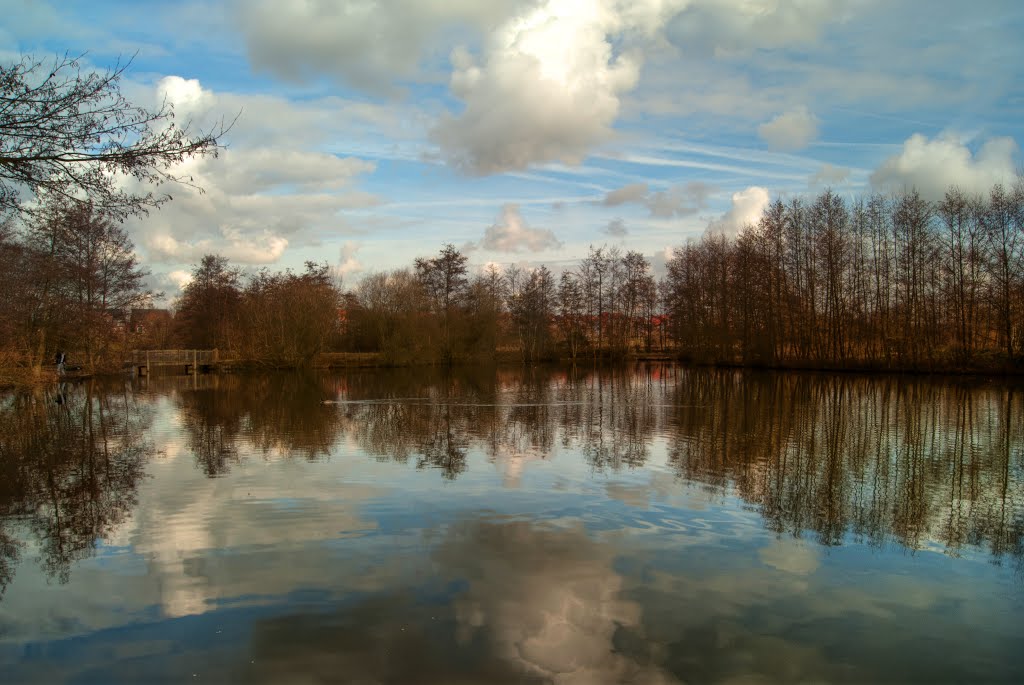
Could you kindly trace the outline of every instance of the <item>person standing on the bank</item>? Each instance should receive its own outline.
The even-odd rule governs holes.
[[[57,371],[58,375],[61,376],[65,375],[65,364],[66,356],[64,350],[59,350],[56,354],[55,358]]]

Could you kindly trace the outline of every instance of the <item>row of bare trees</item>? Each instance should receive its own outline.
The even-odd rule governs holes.
[[[177,302],[173,325],[156,345],[222,349],[240,358],[282,366],[302,365],[329,350],[371,351],[396,364],[490,360],[500,353],[517,354],[525,361],[619,357],[638,351],[667,351],[697,362],[854,368],[989,369],[1018,367],[1024,345],[1024,181],[1008,190],[998,185],[982,198],[951,188],[940,203],[927,203],[917,191],[847,200],[829,190],[812,199],[777,200],[735,238],[713,233],[676,249],[659,284],[644,254],[605,246],[591,249],[576,267],[556,275],[546,268],[493,268],[471,276],[467,257],[449,243],[434,257],[417,259],[411,268],[366,276],[352,291],[344,294],[326,266],[308,263],[304,272],[259,272],[246,278],[222,256],[204,256]],[[0,264],[10,285],[0,296],[0,325],[5,347],[31,357],[36,365],[73,342],[82,362],[94,366],[118,360],[123,347],[141,344],[124,331],[124,314],[152,299],[131,242],[120,225],[87,204],[54,203],[21,226],[0,233]]]
[[[350,297],[349,344],[358,349],[381,350],[394,361],[488,356],[502,348],[518,350],[525,361],[554,357],[621,356],[636,350],[668,350],[694,362],[846,368],[989,369],[1017,367],[1024,347],[1024,181],[1009,188],[996,184],[986,196],[973,196],[952,187],[939,203],[928,202],[916,191],[848,200],[829,190],[812,199],[775,200],[757,221],[733,237],[713,233],[677,248],[668,262],[666,277],[657,284],[647,259],[639,252],[593,246],[577,267],[556,276],[543,266],[531,271],[513,267],[502,272],[492,268],[470,279],[465,257],[448,244],[436,258],[417,260],[415,268],[367,277]]]
[[[348,298],[347,343],[355,350],[381,351],[392,362],[493,358],[497,350],[517,350],[525,362],[565,356],[575,359],[589,355],[623,354],[635,347],[653,348],[659,302],[657,285],[647,259],[637,251],[622,252],[617,248],[592,248],[577,269],[563,272],[558,278],[545,266],[530,270],[514,266],[501,271],[492,266],[474,277],[469,276],[466,257],[449,243],[436,257],[416,260],[414,270],[404,269],[366,276]]]
[[[90,371],[120,368],[126,351],[137,347],[180,347],[228,350],[247,360],[291,366],[307,363],[321,352],[338,347],[341,291],[326,265],[307,264],[304,273],[259,271],[247,279],[223,257],[208,254],[195,268],[192,279],[177,302],[173,320],[166,310],[151,310],[155,294],[144,286],[149,273],[140,265],[132,243],[122,226],[109,214],[88,204],[52,202],[15,227],[13,222],[0,226],[0,269],[4,274],[5,287],[0,290],[0,369],[4,373],[51,364],[57,350],[65,350],[70,363]]]
[[[319,354],[336,345],[340,330],[339,319],[341,292],[327,266],[308,262],[302,273],[261,271],[251,276],[243,285],[242,273],[221,256],[207,255],[201,261],[176,304],[174,342],[189,348],[218,349],[229,350],[243,359],[279,366],[307,365]]]
[[[813,199],[777,200],[735,238],[714,232],[675,249],[664,279],[657,284],[647,259],[639,252],[593,246],[580,264],[557,277],[546,268],[494,270],[469,279],[464,256],[448,244],[437,258],[417,260],[415,269],[370,276],[351,296],[350,344],[358,348],[384,351],[396,361],[486,356],[501,348],[518,349],[526,362],[551,357],[622,356],[635,350],[669,350],[688,360],[715,363],[843,368],[992,369],[1018,367],[1024,346],[1024,180],[1009,189],[996,184],[986,196],[973,196],[952,187],[939,203],[928,202],[916,191],[847,200],[829,189]]]
[[[745,228],[735,240],[713,234],[674,252],[662,290],[673,338],[685,356],[706,361],[845,367],[856,366],[891,368],[992,367],[1018,363],[1024,341],[1024,183],[1018,181],[1011,190],[997,184],[986,197],[972,196],[952,187],[938,204],[926,202],[916,190],[888,197],[877,195],[849,201],[828,190],[809,202],[799,198],[784,203],[779,199],[766,210],[757,225]]]
[[[56,201],[45,204],[26,221],[15,227],[12,221],[0,227],[0,269],[4,276],[4,286],[0,291],[0,354],[6,363],[0,363],[0,367],[29,362],[37,368],[57,349],[73,346],[78,356],[77,363],[95,367],[120,356],[124,343],[123,326],[126,314],[149,303],[153,294],[144,287],[147,271],[140,265],[132,243],[122,226],[92,204]]]

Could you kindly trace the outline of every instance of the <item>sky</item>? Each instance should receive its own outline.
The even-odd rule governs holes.
[[[712,230],[734,235],[776,197],[786,199],[830,188],[846,196],[914,188],[935,200],[951,185],[982,193],[997,182],[1011,183],[1020,169],[1024,126],[1024,2],[989,0],[442,0],[203,0],[168,2],[0,0],[0,59],[84,53],[83,63],[101,70],[132,59],[121,89],[136,103],[155,108],[165,99],[174,104],[177,120],[201,129],[235,119],[220,157],[189,161],[182,168],[204,191],[177,187],[165,208],[126,223],[153,286],[173,299],[203,254],[218,253],[245,270],[302,268],[304,261],[327,262],[349,288],[366,274],[403,267],[451,242],[465,253],[474,272],[492,264],[571,268],[594,245],[641,251],[659,271],[673,248]]]

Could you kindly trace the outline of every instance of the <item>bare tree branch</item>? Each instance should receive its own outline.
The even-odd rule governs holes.
[[[155,112],[133,104],[120,91],[120,80],[131,62],[119,63],[106,72],[83,71],[79,58],[64,55],[51,63],[26,56],[20,62],[0,66],[0,214],[30,215],[37,211],[33,200],[46,194],[76,202],[90,202],[93,207],[116,219],[147,212],[171,199],[170,195],[152,190],[141,192],[129,190],[122,181],[130,178],[156,188],[168,182],[194,186],[188,176],[175,173],[175,166],[188,159],[218,154],[224,147],[221,140],[233,123],[220,122],[210,130],[193,133],[189,123],[179,127],[175,122],[173,104],[165,100]]]

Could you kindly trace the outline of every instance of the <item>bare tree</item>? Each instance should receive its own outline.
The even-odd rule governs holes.
[[[560,321],[559,329],[563,337],[571,359],[576,360],[582,346],[586,341],[586,335],[584,326],[585,316],[585,299],[577,274],[568,271],[562,273],[557,294]]]
[[[1015,355],[1014,338],[1015,291],[1024,270],[1024,227],[1021,216],[1024,203],[1024,187],[1019,181],[1016,188],[1008,191],[999,183],[991,189],[987,211],[982,215],[989,249],[990,265],[989,271],[991,280],[990,295],[997,322],[997,331],[1008,360],[1012,361]]]
[[[147,185],[159,186],[169,182],[191,184],[191,178],[175,171],[175,165],[189,158],[216,155],[222,147],[220,140],[230,127],[221,123],[209,131],[192,132],[188,123],[179,127],[174,121],[173,104],[165,100],[155,112],[133,104],[120,92],[120,81],[131,61],[119,63],[106,72],[84,71],[80,59],[65,56],[50,62],[30,57],[0,67],[0,213],[31,214],[37,210],[30,200],[43,195],[78,202],[89,200],[97,210],[116,219],[148,211],[171,199],[171,194],[127,189],[120,179],[128,177]]]
[[[433,301],[436,310],[442,319],[443,329],[443,337],[442,362],[451,363],[454,357],[451,332],[453,319],[458,309],[464,302],[468,287],[467,270],[466,264],[469,259],[451,244],[446,244],[436,258],[417,258],[415,262],[416,275]]]
[[[547,356],[550,346],[550,326],[553,316],[556,298],[556,290],[553,277],[548,269],[544,265],[522,277],[517,277],[510,282],[509,295],[509,309],[514,324],[518,332],[524,361],[534,362]]]
[[[350,336],[360,342],[360,349],[379,351],[387,363],[404,364],[420,361],[427,355],[433,353],[434,342],[440,338],[434,318],[430,316],[427,298],[421,283],[407,268],[386,273],[371,274],[362,279],[354,295],[358,306],[349,312]]]
[[[944,259],[948,305],[952,310],[952,321],[955,326],[956,352],[961,361],[969,361],[974,354],[974,343],[978,314],[978,294],[982,281],[981,277],[984,252],[982,242],[980,214],[976,209],[978,202],[973,200],[957,187],[948,190],[937,208],[945,229],[944,242],[946,254]]]
[[[341,294],[330,276],[328,265],[306,261],[304,273],[297,274],[289,270],[273,273],[264,270],[252,277],[244,291],[238,317],[240,331],[239,346],[248,358],[273,365],[294,366],[307,366],[338,337]]]
[[[184,288],[176,306],[177,312],[175,319],[179,341],[191,348],[212,348],[231,349],[233,336],[235,332],[241,299],[241,271],[230,266],[226,258],[218,255],[205,255],[193,271],[192,278]]]

